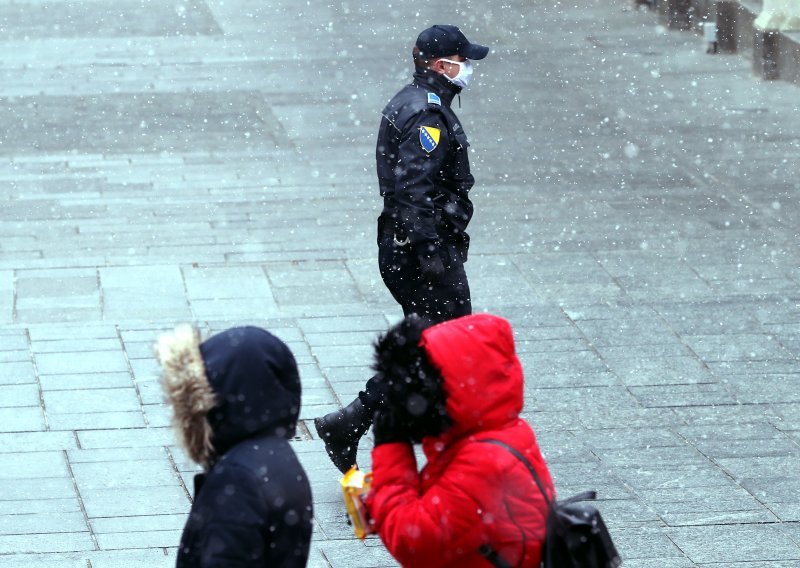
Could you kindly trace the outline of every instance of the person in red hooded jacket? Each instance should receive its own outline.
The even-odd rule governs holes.
[[[436,567],[481,568],[504,565],[486,558],[493,554],[511,567],[539,567],[548,511],[548,507],[528,468],[505,448],[479,440],[498,440],[521,452],[536,469],[551,499],[556,499],[551,477],[530,425],[519,416],[523,406],[523,373],[515,351],[512,329],[506,320],[486,313],[461,317],[426,328],[419,318],[408,317],[377,341],[375,368],[386,389],[384,403],[374,415],[373,484],[366,505],[375,529],[389,552],[405,567]],[[413,443],[421,442],[427,464],[418,472]]]

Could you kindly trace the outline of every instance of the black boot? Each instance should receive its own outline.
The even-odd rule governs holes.
[[[333,463],[342,473],[346,473],[356,462],[356,457],[359,440],[371,425],[372,419],[372,413],[365,407],[360,399],[356,398],[353,402],[340,410],[315,419],[315,427],[318,435],[324,442],[326,450]]]

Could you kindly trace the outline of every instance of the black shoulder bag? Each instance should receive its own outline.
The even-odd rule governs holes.
[[[545,541],[543,546],[541,568],[616,568],[621,565],[622,561],[614,545],[609,532],[598,510],[591,505],[579,502],[596,499],[596,491],[587,491],[564,500],[553,501],[547,493],[535,469],[522,453],[504,442],[493,439],[482,439],[477,442],[494,444],[503,447],[523,463],[531,473],[548,506],[549,512],[547,520]],[[479,552],[496,568],[512,568],[489,544],[480,547]]]

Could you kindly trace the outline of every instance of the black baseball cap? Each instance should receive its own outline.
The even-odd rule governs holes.
[[[459,55],[467,59],[476,60],[483,59],[489,53],[489,48],[481,45],[470,43],[458,27],[451,25],[435,25],[421,32],[417,38],[416,45],[423,57],[431,59],[455,55]]]

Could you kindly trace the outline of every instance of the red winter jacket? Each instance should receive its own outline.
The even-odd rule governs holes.
[[[422,568],[486,568],[492,565],[479,554],[479,546],[489,543],[507,563],[515,567],[538,567],[545,530],[547,506],[528,469],[504,447],[475,441],[490,438],[500,440],[522,452],[533,465],[554,499],[552,482],[532,429],[519,415],[523,405],[523,372],[515,354],[512,330],[506,320],[485,313],[448,321],[425,330],[420,344],[443,376],[447,411],[454,424],[443,435],[423,439],[423,449],[428,462],[419,474],[412,445],[403,443],[381,444],[373,450],[373,484],[367,506],[388,551],[405,567]]]

